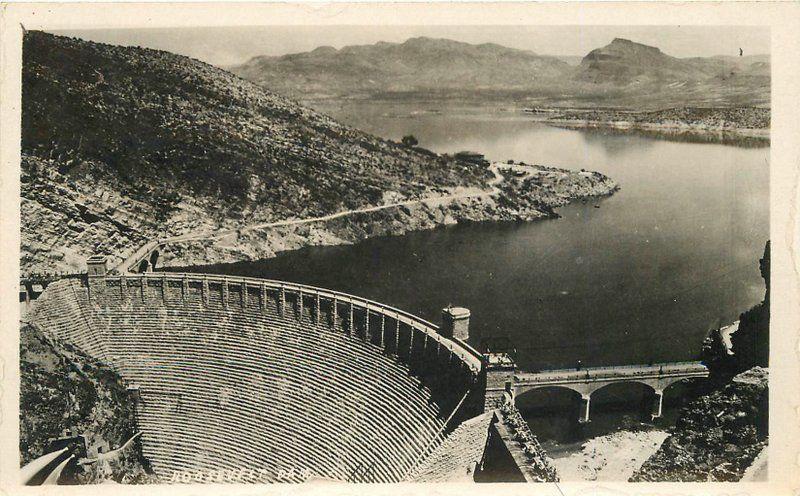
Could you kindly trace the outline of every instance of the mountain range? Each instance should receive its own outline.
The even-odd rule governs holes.
[[[490,43],[476,45],[452,40],[418,37],[399,43],[380,42],[372,45],[348,46],[342,48],[320,47],[309,52],[279,56],[259,56],[228,70],[265,87],[302,99],[341,98],[470,98],[527,100],[556,105],[619,105],[623,106],[678,105],[769,105],[770,71],[769,57],[764,55],[679,58],[665,54],[658,48],[619,38],[587,54],[577,66],[559,58]]]

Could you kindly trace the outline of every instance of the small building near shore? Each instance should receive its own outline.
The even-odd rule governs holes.
[[[460,161],[465,162],[486,166],[490,165],[489,161],[485,159],[484,155],[480,153],[471,151],[460,151],[455,154],[455,158]]]

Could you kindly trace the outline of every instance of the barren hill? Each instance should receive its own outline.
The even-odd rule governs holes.
[[[555,57],[537,55],[530,51],[514,49],[491,43],[477,45],[445,39],[418,37],[399,43],[380,42],[373,45],[347,46],[337,50],[331,47],[321,47],[309,52],[275,57],[262,56],[254,58],[242,65],[231,68],[232,72],[269,88],[297,96],[316,96],[384,93],[470,91],[520,90],[563,79],[572,69],[567,63]]]
[[[648,100],[665,104],[722,105],[769,105],[770,73],[769,57],[761,55],[744,57],[709,57],[677,58],[663,53],[660,49],[621,38],[617,38],[604,47],[593,50],[583,58],[573,78],[579,85],[577,89],[579,93],[611,101],[629,102],[635,105],[646,105]]]
[[[576,75],[576,79],[598,84],[606,83],[625,84],[648,82],[655,80],[662,80],[666,81],[703,79],[709,76],[703,64],[677,58],[664,54],[659,48],[633,42],[625,39],[616,38],[609,45],[593,50],[583,58]],[[705,59],[694,59],[700,61]]]
[[[373,45],[349,46],[340,49],[321,47],[309,52],[275,57],[257,57],[230,70],[269,89],[310,100],[325,98],[452,98],[487,100],[537,101],[536,105],[654,107],[696,105],[769,105],[769,60],[768,56],[678,58],[665,54],[658,48],[618,38],[586,55],[577,67],[558,58],[492,44],[477,45],[444,39],[412,38],[403,43],[380,42]]]

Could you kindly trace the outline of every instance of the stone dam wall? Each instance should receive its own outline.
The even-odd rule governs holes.
[[[391,482],[407,479],[462,421],[484,412],[484,382],[479,354],[461,342],[441,336],[436,326],[409,314],[366,299],[322,289],[268,280],[170,273],[129,276],[90,276],[80,279],[67,279],[51,284],[32,309],[30,320],[49,334],[68,341],[113,367],[138,392],[137,419],[142,436],[143,452],[162,481],[169,482],[177,474],[192,473],[206,481],[227,470],[239,470],[242,482],[292,481],[318,477],[361,482]]]

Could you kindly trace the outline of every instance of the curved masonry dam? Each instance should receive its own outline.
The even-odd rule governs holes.
[[[515,365],[506,355],[482,354],[468,346],[470,312],[462,308],[444,308],[441,327],[394,308],[367,299],[315,287],[261,279],[178,273],[108,274],[103,257],[89,258],[87,275],[54,281],[34,303],[28,320],[52,337],[71,343],[116,370],[136,397],[137,429],[141,432],[142,450],[161,482],[223,481],[220,474],[236,472],[241,482],[289,482],[317,478],[356,482],[378,482],[456,480],[499,480],[538,481],[557,480],[540,445],[512,406],[516,392],[564,380],[577,389],[585,376],[568,372],[542,377],[515,373]],[[668,368],[668,378],[651,367],[645,380],[667,383],[708,374],[701,364]],[[644,379],[606,369],[602,374],[586,372],[585,381],[622,382]],[[583,416],[589,420],[588,400]]]

